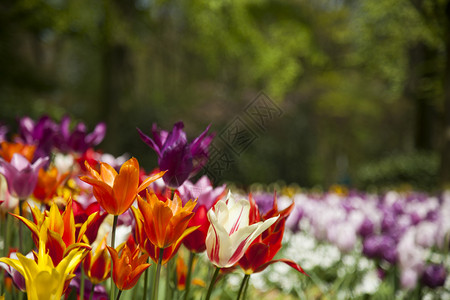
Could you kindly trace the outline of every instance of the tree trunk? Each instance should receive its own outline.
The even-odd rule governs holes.
[[[446,21],[445,38],[445,52],[446,58],[444,74],[444,80],[443,84],[444,92],[444,125],[442,146],[441,155],[441,183],[443,188],[450,188],[450,1],[448,1],[445,8]]]
[[[438,55],[437,50],[433,49],[421,42],[419,42],[410,48],[409,55],[409,63],[408,78],[404,93],[405,97],[414,102],[415,111],[414,130],[414,149],[418,150],[427,151],[436,150],[436,145],[434,133],[436,125],[435,118],[436,112],[434,103],[435,103],[436,95],[434,87],[427,83],[439,80],[439,73],[436,67]]]
[[[101,56],[102,70],[102,84],[100,92],[99,111],[100,120],[105,121],[107,125],[107,130],[112,134],[107,134],[103,143],[104,150],[116,155],[120,154],[121,141],[117,137],[120,133],[122,124],[124,119],[123,103],[130,100],[129,98],[133,83],[133,69],[130,50],[128,46],[123,42],[117,41],[114,37],[114,25],[120,20],[114,20],[119,16],[112,14],[116,8],[114,1],[104,0],[104,18],[102,26]]]

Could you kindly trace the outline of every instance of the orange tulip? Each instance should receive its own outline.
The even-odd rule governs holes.
[[[182,202],[179,196],[175,193],[173,201],[167,198],[166,202],[160,201],[155,194],[149,194],[147,190],[147,201],[145,201],[138,195],[138,206],[143,218],[143,223],[144,229],[151,243],[161,249],[180,243],[184,237],[199,227],[200,226],[191,227],[187,228],[190,220],[194,215],[192,211],[197,202],[189,200],[183,208]]]
[[[186,286],[187,275],[188,269],[182,257],[178,256],[176,260],[176,264],[177,282],[177,289],[180,290],[185,290]],[[198,278],[194,278],[191,283],[198,286],[202,287],[206,287],[206,283],[202,280]]]
[[[38,175],[38,180],[33,192],[33,196],[42,203],[47,204],[55,195],[58,189],[66,179],[69,173],[59,174],[56,167],[53,167],[48,170],[40,169]]]
[[[115,283],[119,290],[124,290],[131,289],[137,282],[142,273],[151,265],[147,263],[145,263],[149,257],[146,254],[140,255],[141,252],[139,246],[131,252],[126,243],[121,251],[120,258],[116,249],[106,246],[109,252],[113,263],[113,279]]]
[[[158,247],[149,240],[145,231],[144,226],[144,219],[140,211],[132,206],[132,210],[136,221],[135,231],[136,241],[140,246],[144,252],[148,254],[151,259],[156,263],[159,261],[160,252]],[[181,241],[174,243],[168,247],[164,248],[163,255],[161,262],[162,265],[166,264],[176,254],[178,250],[181,245]]]
[[[121,166],[119,173],[112,167],[105,163],[100,163],[100,174],[95,170],[86,162],[85,165],[93,178],[85,176],[80,177],[81,180],[93,186],[93,192],[95,197],[102,207],[110,214],[118,216],[128,210],[134,201],[138,193],[144,190],[149,184],[162,176],[165,172],[160,172],[149,177],[139,185],[139,165],[136,158],[131,158]]]
[[[20,143],[12,143],[4,141],[0,143],[0,157],[2,157],[5,161],[10,162],[12,158],[13,154],[18,153],[22,155],[30,162],[32,161],[35,152],[36,146],[34,145],[28,145]]]

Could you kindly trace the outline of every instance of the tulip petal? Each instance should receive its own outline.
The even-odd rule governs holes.
[[[100,175],[96,170],[92,168],[88,161],[86,160],[84,163],[85,166],[88,171],[91,175],[92,176],[96,179],[100,181],[102,180],[101,176]],[[83,178],[82,180],[84,181]]]
[[[105,182],[107,184],[112,188],[116,177],[118,174],[114,168],[108,164],[104,163],[101,163],[100,166],[100,173],[101,181]]]
[[[149,146],[150,146],[157,154],[159,158],[161,156],[160,147],[149,137],[145,134],[138,128],[136,128],[142,140],[143,141]]]
[[[259,272],[263,270],[268,266],[274,263],[278,262],[282,262],[293,268],[299,272],[304,274],[305,275],[310,276],[301,268],[302,267],[291,260],[285,259],[276,259],[278,260],[273,260],[266,263],[260,266],[255,272]]]
[[[129,277],[126,285],[121,289],[125,290],[130,289],[135,286],[141,275],[150,265],[151,264],[141,264],[135,268],[130,272],[128,274]]]
[[[26,218],[15,214],[10,214],[15,217],[24,223],[32,232],[34,237],[38,238],[39,234],[39,230],[36,224]],[[37,239],[36,240],[37,242]]]
[[[139,193],[148,187],[148,185],[155,181],[163,176],[166,171],[161,171],[145,179],[138,188],[137,192]]]
[[[23,277],[25,273],[25,271],[22,264],[18,260],[14,259],[12,259],[5,257],[1,257],[0,260],[0,262],[4,263],[18,271]],[[19,252],[18,254],[20,254]]]

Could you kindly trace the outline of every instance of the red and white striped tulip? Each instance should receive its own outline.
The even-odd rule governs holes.
[[[254,240],[267,229],[276,222],[278,216],[268,219],[263,222],[259,222],[249,225],[249,216],[250,204],[248,200],[242,199],[236,201],[230,191],[226,200],[219,200],[214,207],[208,211],[208,218],[211,224],[206,239],[206,244],[207,254],[212,263],[220,268],[227,268],[236,264],[242,257],[245,253],[247,249]]]

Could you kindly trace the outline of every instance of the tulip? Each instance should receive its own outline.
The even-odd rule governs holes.
[[[211,224],[208,231],[206,242],[207,254],[211,262],[219,268],[226,268],[231,267],[241,259],[252,242],[263,232],[276,222],[278,216],[269,218],[269,219],[249,225],[249,216],[250,204],[248,200],[243,199],[236,201],[230,191],[226,200],[219,200],[213,208],[209,210],[207,215]]]
[[[154,282],[153,295],[153,299],[157,299],[158,295],[158,290],[160,269],[163,261],[165,249],[170,247],[171,255],[176,252],[178,245],[180,245],[183,238],[199,227],[188,227],[189,222],[195,213],[191,212],[197,203],[190,200],[183,207],[181,199],[175,193],[173,201],[168,199],[164,202],[158,199],[155,194],[149,194],[147,190],[146,202],[138,195],[138,206],[142,216],[143,227],[147,236],[151,243],[159,249],[158,260],[156,274],[156,279]],[[147,247],[148,250],[152,250]]]
[[[177,283],[177,289],[180,290],[184,290],[186,286],[186,279],[188,269],[183,259],[179,255],[176,260],[176,269],[177,277],[176,275]]]
[[[84,234],[96,217],[97,214],[93,214],[82,224],[76,225],[72,209],[72,201],[69,201],[64,212],[61,214],[56,204],[52,204],[49,211],[45,213],[41,213],[37,207],[32,207],[31,210],[33,217],[33,222],[24,217],[17,215],[13,215],[24,223],[32,232],[34,242],[38,248],[39,243],[43,242],[46,250],[52,259],[54,265],[59,264],[68,253],[78,248],[89,248],[89,246],[82,241]],[[45,237],[41,237],[43,229],[45,232]],[[79,227],[78,231],[75,229]]]
[[[57,190],[67,178],[69,174],[68,173],[60,174],[55,166],[46,171],[42,169],[39,170],[37,182],[33,192],[33,196],[42,203],[48,204],[56,194]]]
[[[10,163],[1,158],[0,159],[0,171],[5,177],[8,184],[8,188],[11,194],[19,199],[24,200],[31,195],[36,185],[39,169],[43,167],[48,161],[48,157],[44,158],[38,158],[32,165],[23,155],[15,153]]]
[[[183,130],[184,124],[178,121],[174,126],[171,132],[161,131],[157,129],[156,124],[153,125],[152,130],[153,139],[146,135],[139,129],[137,129],[141,139],[157,153],[159,166],[161,170],[167,170],[167,172],[163,177],[165,183],[171,187],[176,188],[180,186],[186,180],[197,173],[202,167],[206,165],[208,158],[208,147],[215,135],[207,135],[209,127],[189,145],[186,135]]]
[[[55,143],[58,149],[65,152],[73,151],[79,153],[85,152],[89,148],[98,145],[103,139],[105,135],[106,131],[106,124],[102,122],[102,123],[97,124],[92,133],[87,133],[87,129],[85,123],[80,123],[76,124],[72,132],[70,132],[70,117],[66,116],[61,120],[61,122]]]
[[[105,287],[101,284],[97,285],[96,284],[92,284],[89,280],[85,279],[84,282],[84,291],[83,295],[85,300],[89,299],[90,300],[108,300],[108,294]],[[66,295],[70,295],[74,292],[78,295],[77,299],[81,299],[81,295],[82,279],[78,274],[75,275],[77,276],[70,281]],[[65,300],[70,299],[70,296],[65,298]]]
[[[244,255],[248,248],[254,240],[277,221],[280,216],[272,217],[266,220],[250,224],[250,218],[256,219],[260,213],[254,211],[250,216],[250,201],[243,199],[236,201],[230,191],[226,200],[219,200],[212,209],[209,210],[207,215],[211,224],[206,239],[206,247],[208,258],[216,267],[206,295],[206,300],[210,299],[212,289],[221,268],[228,268],[234,266]]]
[[[196,229],[197,227],[188,227],[189,222],[194,214],[192,211],[196,204],[196,202],[190,201],[183,206],[180,198],[175,193],[173,201],[169,199],[164,202],[158,199],[154,194],[149,194],[147,191],[147,201],[145,201],[138,195],[138,207],[142,214],[144,223],[144,229],[150,241],[159,248],[163,249],[170,246],[175,243],[179,243],[187,235]]]
[[[43,116],[36,122],[28,117],[24,117],[20,119],[19,124],[19,136],[17,141],[27,144],[32,145],[36,145],[35,158],[45,157],[50,155],[54,146],[58,130],[58,125],[54,122],[47,116]]]
[[[425,268],[424,272],[421,279],[423,284],[431,288],[436,288],[440,286],[444,286],[447,278],[447,273],[444,265],[440,264],[431,264]]]
[[[199,206],[194,215],[187,226],[192,227],[199,227],[190,234],[184,238],[183,243],[187,249],[195,253],[200,253],[206,250],[206,238],[210,223],[207,217],[207,213],[208,209],[203,205]]]
[[[189,223],[189,227],[194,226],[200,226],[199,228],[189,235],[183,240],[183,244],[191,251],[197,253],[203,252],[206,248],[205,240],[210,223],[207,217],[207,211],[220,199],[226,194],[226,188],[224,184],[220,187],[214,188],[207,176],[203,176],[194,184],[188,180],[179,187],[178,191],[184,204],[191,199],[197,199],[197,206],[192,210],[196,213]]]
[[[145,229],[145,223],[144,218],[140,210],[132,207],[132,211],[134,215],[136,221],[135,232],[135,237],[137,244],[139,244],[142,250],[149,255],[149,256],[156,264],[160,259],[160,254],[159,247],[151,242],[151,241],[147,236]],[[163,249],[163,254],[161,258],[161,264],[163,265],[170,261],[177,252],[181,244],[180,238],[178,241]]]
[[[20,154],[26,158],[27,160],[31,162],[33,158],[36,147],[35,145],[30,145],[19,143],[12,143],[4,141],[0,143],[0,157],[1,157],[9,163],[12,159],[13,155],[16,153]]]
[[[96,167],[99,163],[100,160],[101,162],[101,154],[93,149],[91,147],[81,154],[77,156],[76,160],[77,164],[83,172],[88,172],[88,168],[87,170],[86,165],[87,164],[92,168],[96,168]],[[115,169],[120,169],[115,167],[117,166],[111,166]]]
[[[366,238],[363,243],[363,254],[370,258],[376,258],[383,259],[389,263],[394,264],[397,260],[397,248],[395,241],[392,237],[384,235],[380,236],[373,235]]]
[[[281,248],[285,225],[287,219],[294,207],[294,203],[283,210],[279,211],[278,209],[276,193],[273,198],[273,203],[271,208],[267,207],[265,209],[265,214],[261,217],[259,216],[258,207],[253,199],[252,195],[250,195],[249,200],[251,208],[250,211],[250,219],[254,219],[249,223],[256,223],[270,218],[271,217],[279,215],[278,220],[259,236],[254,241],[248,248],[243,257],[239,260],[239,264],[244,271],[246,275],[263,271],[268,266],[279,261],[285,263],[296,270],[306,275],[303,269],[299,265],[292,261],[287,259],[272,260]]]
[[[191,251],[197,253],[203,252],[206,248],[205,241],[208,229],[210,224],[206,214],[209,209],[220,199],[225,195],[226,191],[225,184],[220,187],[214,188],[207,176],[203,176],[194,184],[187,179],[177,190],[183,203],[187,203],[191,199],[197,199],[197,204],[193,210],[196,213],[189,223],[189,227],[196,226],[200,226],[199,228],[189,235],[183,240],[183,244]]]
[[[12,283],[20,290],[24,292],[26,291],[25,280],[21,273],[12,267],[4,263],[0,263],[0,267],[4,269],[12,279]],[[11,259],[13,259],[17,260],[18,258],[17,253],[15,249],[11,249],[9,255],[7,256]],[[29,252],[26,256],[26,257],[31,259],[35,256],[33,256],[33,252]]]
[[[74,277],[73,273],[84,257],[87,253],[86,249],[80,248],[72,251],[55,267],[50,257],[46,252],[45,240],[46,230],[43,228],[40,233],[39,249],[36,259],[37,261],[28,258],[17,252],[18,260],[7,258],[0,258],[0,262],[5,263],[20,272],[25,279],[27,298],[30,300],[59,300],[64,292],[64,288],[67,282]]]
[[[83,263],[83,268],[86,274],[90,281],[94,284],[98,284],[106,280],[110,275],[111,265],[111,261],[110,257],[106,248],[106,240],[105,237],[95,250],[94,253],[89,252],[85,259]]]
[[[106,246],[109,252],[113,263],[113,279],[115,283],[119,290],[123,291],[124,290],[131,289],[137,282],[141,275],[150,265],[146,263],[148,256],[147,254],[140,255],[140,250],[139,246],[131,252],[126,243],[121,251],[120,257],[116,249]]]
[[[139,166],[138,162],[135,158],[131,158],[121,166],[119,173],[112,167],[105,163],[100,163],[100,173],[93,169],[89,164],[85,164],[90,173],[93,178],[85,176],[80,177],[81,180],[93,186],[94,195],[102,207],[110,214],[117,216],[122,214],[130,208],[136,197],[137,193],[145,189],[149,184],[162,176],[165,172],[160,172],[148,178],[139,185]]]
[[[19,203],[19,199],[10,194],[8,190],[8,186],[7,182],[5,178],[1,173],[0,176],[0,199],[2,199],[0,203],[0,213],[9,212],[10,212],[14,211],[17,207]]]
[[[176,260],[176,264],[177,282],[177,289],[180,290],[185,290],[186,286],[188,280],[190,280],[187,275],[188,271],[188,268],[185,263],[182,257],[178,256]],[[192,280],[192,284],[203,287],[205,286],[205,282],[199,278],[195,278]]]
[[[226,195],[226,186],[225,184],[219,187],[214,188],[207,176],[203,175],[195,184],[188,180],[185,181],[177,190],[179,193],[183,203],[187,202],[191,199],[197,199],[197,206],[193,209],[194,213],[198,208],[201,205],[205,206],[208,210],[220,199]]]
[[[0,171],[4,176],[7,182],[10,194],[19,199],[19,215],[22,215],[23,202],[31,195],[36,185],[39,169],[45,165],[48,161],[48,157],[37,159],[32,165],[23,155],[15,153],[12,158],[10,164],[1,158],[0,159]],[[22,250],[22,226],[19,224],[19,249]]]
[[[96,240],[99,228],[105,219],[108,215],[106,212],[100,212],[100,206],[98,202],[94,202],[86,205],[86,208],[84,208],[83,204],[78,201],[72,200],[72,207],[74,215],[75,223],[78,224],[83,224],[88,220],[91,215],[96,214],[93,220],[89,224],[89,229],[84,233],[90,245]],[[79,236],[79,232],[80,228],[76,227],[76,236]],[[80,196],[77,200],[81,200]]]

